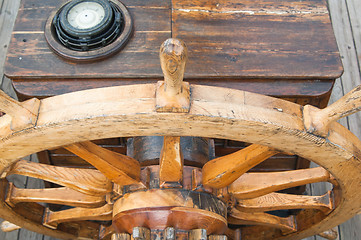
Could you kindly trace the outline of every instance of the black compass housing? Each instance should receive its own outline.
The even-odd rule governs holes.
[[[124,22],[123,15],[119,8],[112,2],[107,0],[75,0],[68,3],[56,13],[53,19],[53,25],[56,37],[66,48],[77,51],[89,51],[98,49],[108,45],[114,41],[122,32],[124,27]],[[90,28],[82,29],[77,28],[71,25],[68,20],[68,16],[69,12],[73,7],[83,2],[95,2],[102,6],[105,12],[104,17],[97,25]]]

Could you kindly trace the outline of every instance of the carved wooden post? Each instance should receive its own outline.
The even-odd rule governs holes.
[[[11,130],[15,131],[27,128],[35,125],[39,109],[40,103],[39,99],[34,98],[24,102],[19,102],[13,99],[6,94],[0,90],[0,111],[4,112],[12,117],[11,123]]]
[[[164,142],[160,157],[160,167],[159,174],[161,188],[162,187],[166,188],[171,187],[181,187],[183,179],[183,168],[184,162],[183,155],[181,150],[180,141],[180,137],[164,136]]]
[[[185,68],[187,57],[187,49],[185,43],[177,39],[171,39],[166,40],[161,46],[160,51],[160,60],[165,82],[165,90],[168,94],[172,95],[176,95],[182,92],[182,84]]]
[[[330,124],[344,117],[346,117],[361,110],[361,85],[359,85],[340,99],[331,105],[323,109],[319,109],[310,105],[306,105],[303,110],[304,118],[304,124],[307,131],[321,136],[327,136]]]
[[[189,84],[183,82],[183,78],[184,74],[187,57],[187,48],[185,44],[181,41],[177,39],[170,38],[165,41],[162,45],[160,49],[160,60],[162,69],[164,76],[164,82],[158,82],[156,97],[156,108],[157,112],[189,112]]]
[[[318,234],[318,236],[320,236],[324,238],[329,240],[333,240],[337,239],[338,235],[338,231],[336,226],[335,228],[333,228]]]
[[[0,226],[0,229],[4,232],[9,232],[17,230],[21,228],[21,227],[18,226],[14,224],[7,221],[3,221]]]

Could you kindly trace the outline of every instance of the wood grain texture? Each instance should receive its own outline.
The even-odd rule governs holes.
[[[20,4],[20,0],[1,0],[0,15],[0,68],[0,83],[2,83],[3,79],[4,69],[3,67],[5,62],[7,50],[8,50],[9,44],[11,38],[11,34],[15,21],[15,17],[16,19],[18,9]]]
[[[318,234],[319,236],[329,240],[336,240],[338,237],[338,229],[337,227],[326,231],[319,234]]]
[[[41,203],[39,202],[58,204],[77,207],[81,207],[90,208],[99,207],[105,204],[105,196],[100,197],[87,195],[71,189],[66,187],[62,188],[33,189],[23,189],[15,187],[11,182],[7,193],[6,202],[13,207],[16,204],[22,202],[34,202]]]
[[[159,177],[160,185],[163,187],[177,186],[181,186],[183,179],[183,170],[184,160],[180,144],[180,137],[164,137],[162,149],[159,162]]]
[[[179,38],[187,42],[190,50],[196,54],[190,55],[188,72],[185,76],[200,77],[220,76],[251,77],[262,76],[267,77],[286,78],[292,75],[302,78],[307,77],[319,77],[325,73],[324,77],[335,78],[341,74],[340,62],[325,2],[320,0],[314,0],[303,2],[289,0],[285,1],[239,1],[235,0],[226,2],[208,1],[204,0],[196,1],[187,1],[173,0],[174,10],[172,14],[173,24],[173,37]],[[311,65],[323,62],[328,64],[315,66]],[[289,67],[287,66],[297,66],[297,68]],[[196,59],[202,59],[201,63]]]
[[[35,125],[39,109],[40,102],[38,99],[34,98],[21,103],[7,95],[7,94],[0,90],[0,111],[8,114],[12,117],[10,129],[16,131],[30,127]]]
[[[111,220],[112,216],[113,206],[108,204],[102,207],[96,208],[73,208],[65,210],[54,212],[48,209],[45,211],[43,223],[44,225],[53,229],[56,229],[58,224],[64,222],[84,220],[93,220],[104,221]]]
[[[44,212],[44,208],[40,205],[36,203],[29,203],[29,205],[26,203],[24,204],[28,206],[25,206],[21,207],[17,206],[15,207],[16,211],[20,214],[24,214],[25,211],[28,219],[30,219],[41,222],[40,217],[43,213]],[[19,231],[18,238],[21,239],[39,240],[43,240],[43,236],[40,234],[32,231],[32,229],[21,228]],[[28,188],[32,189],[36,189],[43,188],[44,186],[44,181],[42,180],[29,177],[23,177],[27,180],[25,186]],[[37,159],[36,155],[33,154],[29,156],[29,161],[36,163],[38,163],[38,159]],[[19,209],[24,208],[21,210]]]
[[[308,131],[325,137],[328,133],[328,128],[331,123],[355,113],[361,110],[361,84],[355,88],[345,95],[340,99],[327,107],[321,110],[309,105],[306,105],[303,110],[305,122],[305,126],[308,130]]]
[[[313,196],[297,195],[278,193],[271,193],[260,197],[249,199],[241,199],[237,201],[236,208],[241,211],[248,212],[264,212],[280,210],[285,209],[318,209],[326,213],[328,213],[333,210],[333,199],[330,191],[322,196]]]
[[[180,40],[174,38],[170,38],[163,42],[160,48],[160,59],[161,67],[163,72],[165,84],[164,88],[168,95],[179,95],[182,91],[182,85],[185,68],[188,56],[187,48],[184,42]]]
[[[111,191],[112,187],[111,182],[102,174],[99,171],[90,169],[81,169],[61,167],[53,166],[42,164],[30,162],[24,160],[20,160],[15,164],[12,167],[7,173],[7,175],[17,174],[41,179],[62,185],[86,194],[95,195],[103,195]]]
[[[236,209],[232,209],[229,214],[228,222],[231,224],[243,224],[269,226],[281,229],[285,232],[293,232],[297,231],[297,222],[296,224],[295,219],[292,215],[286,218],[284,218],[273,215],[266,213],[250,213],[242,212]]]
[[[164,77],[164,82],[158,82],[158,85],[156,95],[156,108],[157,112],[189,112],[190,98],[189,83],[183,83],[183,78],[186,64],[188,56],[187,49],[185,43],[178,39],[170,38],[163,42],[160,48],[160,61],[162,70]]]
[[[64,148],[73,153],[77,155],[91,164],[95,167],[101,172],[108,178],[119,185],[138,184],[140,179],[140,165],[138,161],[132,158],[125,155],[114,152],[101,147],[89,141],[64,146]]]
[[[207,240],[207,231],[204,229],[194,229],[189,232],[189,239],[192,240]]]
[[[298,170],[281,172],[259,173],[245,173],[228,187],[229,193],[240,199],[254,198],[273,192],[289,188],[291,187],[303,185],[316,182],[325,182],[330,180],[330,174],[326,170],[321,167],[317,168],[305,169]]]
[[[152,229],[164,229],[169,226],[174,226],[174,228],[182,230],[190,230],[199,227],[205,228],[209,233],[222,234],[226,229],[226,206],[223,202],[212,195],[204,193],[190,191],[182,189],[153,189],[148,191],[141,191],[130,193],[125,195],[114,203],[114,210],[113,225],[118,232],[131,232],[133,228],[140,225]]]
[[[186,79],[190,83],[210,86],[225,87],[267,95],[281,97],[293,102],[296,102],[303,105],[307,104],[311,104],[315,106],[323,107],[327,107],[328,98],[333,85],[333,80],[326,80],[306,81],[297,79],[293,79],[289,81],[282,79],[244,79],[240,80],[234,79],[230,79],[226,81],[218,81],[207,79]],[[33,97],[43,98],[82,90],[105,87],[139,84],[156,83],[159,79],[108,79],[104,79],[92,78],[91,82],[80,79],[41,79],[41,81],[34,79],[18,80],[12,81],[15,87],[19,98],[23,101]]]
[[[220,188],[225,187],[229,185],[246,172],[258,164],[269,158],[278,152],[274,149],[268,147],[256,144],[252,144],[252,145],[248,147],[231,154],[211,160],[204,165],[202,169],[203,183],[204,185],[216,188]]]

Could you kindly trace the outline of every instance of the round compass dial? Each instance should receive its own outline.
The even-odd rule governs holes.
[[[96,36],[107,30],[110,24],[115,21],[114,17],[117,17],[115,12],[110,1],[104,0],[74,0],[64,6],[59,15],[59,21],[60,27],[65,31],[63,32],[74,38],[91,38]]]
[[[67,14],[67,19],[70,25],[75,28],[78,29],[90,29],[102,23],[102,21],[104,18],[105,14],[105,10],[99,3],[95,2],[80,2],[72,7]]]

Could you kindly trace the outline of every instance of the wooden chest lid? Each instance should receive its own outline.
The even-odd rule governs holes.
[[[185,79],[207,79],[217,81],[221,79],[269,78],[288,79],[335,79],[341,75],[342,68],[325,1],[319,0],[222,0],[123,0],[134,20],[134,34],[124,49],[110,58],[92,63],[77,63],[66,61],[52,52],[45,41],[44,32],[45,23],[50,14],[66,1],[64,0],[23,0],[19,10],[7,56],[4,73],[11,79],[57,79],[61,78],[80,79],[104,78],[111,79],[142,79],[147,78],[158,79],[162,78],[158,54],[161,43],[169,37],[176,37],[186,42],[189,50],[189,59],[186,69]]]

